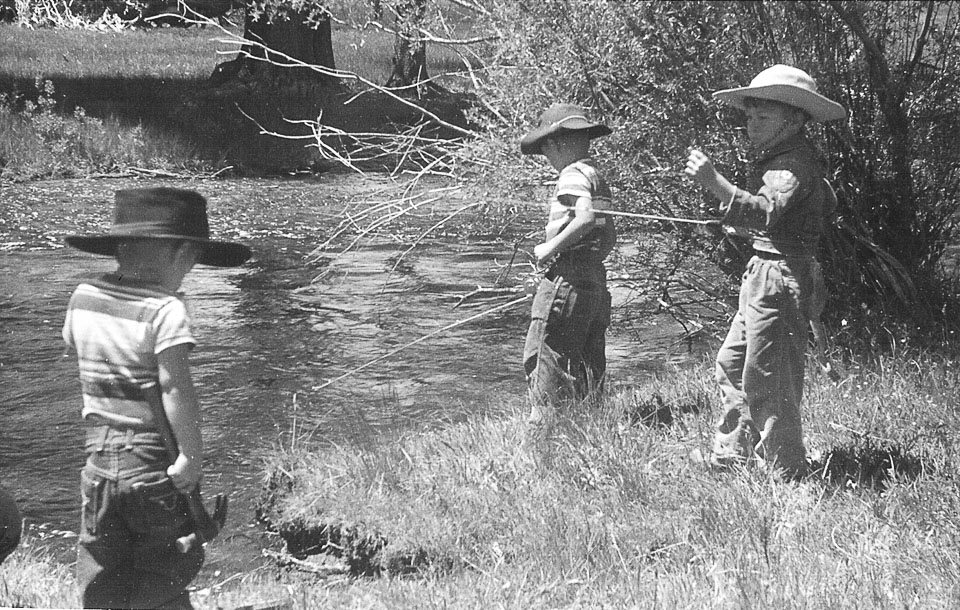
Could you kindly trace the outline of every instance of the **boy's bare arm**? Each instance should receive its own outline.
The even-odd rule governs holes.
[[[199,402],[193,385],[189,367],[189,353],[191,344],[179,344],[166,349],[158,354],[159,376],[163,405],[181,453],[176,461],[168,468],[167,472],[176,488],[183,492],[190,492],[200,480],[203,448],[201,435]]]
[[[596,221],[596,215],[592,206],[592,200],[588,197],[578,197],[573,205],[575,212],[574,218],[556,235],[534,248],[534,253],[539,263],[543,263],[579,242],[581,238],[594,228]],[[560,199],[572,197],[564,194]]]

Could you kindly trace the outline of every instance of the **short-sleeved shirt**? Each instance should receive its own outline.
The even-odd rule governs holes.
[[[548,222],[546,226],[546,235],[548,239],[559,233],[575,217],[576,207],[564,205],[561,200],[562,196],[567,195],[575,199],[583,197],[590,199],[592,208],[597,211],[610,210],[612,205],[612,195],[611,190],[590,159],[582,159],[565,167],[560,171],[555,189],[549,201]],[[612,235],[613,216],[598,213],[595,217],[595,225],[592,230],[560,255],[557,264],[564,268],[564,273],[568,276],[584,274],[591,276],[605,275],[603,260],[613,244],[607,243]],[[593,281],[599,281],[601,277],[595,277]]]
[[[836,213],[837,199],[825,176],[825,169],[815,148],[804,135],[797,135],[784,141],[759,157],[747,185],[748,191],[738,190],[725,213],[724,224],[731,226],[736,232],[753,239],[753,249],[788,256],[815,256],[821,235],[827,223],[831,222]]]
[[[141,389],[145,383],[158,382],[159,370],[157,355],[167,348],[182,344],[195,345],[185,304],[178,294],[167,291],[158,285],[131,281],[109,273],[97,280],[80,284],[71,296],[63,329],[63,339],[77,352],[83,400],[82,418],[93,424],[145,430],[155,430],[153,415]]]

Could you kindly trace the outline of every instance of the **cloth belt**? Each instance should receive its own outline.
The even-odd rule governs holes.
[[[134,445],[134,438],[136,434],[150,433],[159,434],[156,430],[144,429],[121,428],[108,425],[99,425],[86,427],[86,446],[93,446],[94,451],[98,452],[102,452],[106,446],[108,437],[111,432],[116,433],[124,434],[124,449],[131,450]]]

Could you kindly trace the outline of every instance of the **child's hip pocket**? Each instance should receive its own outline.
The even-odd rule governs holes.
[[[152,471],[137,475],[126,481],[124,486],[130,489],[126,495],[128,511],[127,521],[141,532],[160,531],[179,531],[189,518],[183,498],[164,471]]]

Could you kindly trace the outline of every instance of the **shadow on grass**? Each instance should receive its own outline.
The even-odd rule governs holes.
[[[346,87],[306,83],[268,88],[257,83],[234,81],[218,86],[205,79],[180,79],[141,77],[66,77],[51,75],[44,78],[53,82],[58,110],[67,115],[81,107],[88,116],[101,119],[114,118],[125,126],[137,126],[181,139],[198,159],[218,169],[230,165],[240,174],[267,175],[302,170],[321,171],[328,168],[311,139],[312,132],[310,126],[292,123],[322,117],[323,124],[350,132],[397,132],[397,125],[415,125],[424,120],[423,113],[401,101],[376,92],[359,93]],[[462,109],[467,100],[455,95],[418,102],[451,124],[467,126]],[[38,93],[33,81],[0,73],[0,92],[14,93],[22,100],[36,99]],[[453,137],[449,131],[439,127],[428,135],[443,138]],[[264,134],[263,130],[287,136],[283,138]]]
[[[284,541],[286,553],[299,560],[312,556],[326,556],[346,564],[349,574],[356,577],[377,577],[387,574],[394,576],[417,574],[426,570],[451,570],[454,564],[452,560],[421,547],[398,549],[388,547],[389,539],[359,523],[306,522],[302,518],[278,523],[276,519],[277,503],[285,496],[293,493],[294,481],[280,471],[273,471],[264,486],[255,507],[255,517],[268,531],[276,534]]]
[[[849,445],[833,448],[820,459],[811,463],[811,476],[822,480],[829,486],[845,488],[868,489],[880,492],[886,489],[893,480],[915,480],[923,473],[924,465],[921,458],[910,454],[903,448],[898,445],[885,445],[879,444],[868,438],[856,440]]]
[[[667,427],[672,425],[679,416],[686,414],[695,414],[709,410],[714,398],[711,393],[704,388],[689,387],[678,392],[674,389],[669,390],[665,388],[652,390],[635,388],[627,392],[624,397],[624,412],[628,424],[633,425],[641,424],[652,427]]]

